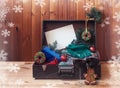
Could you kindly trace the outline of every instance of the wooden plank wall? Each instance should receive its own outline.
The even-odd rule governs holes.
[[[7,53],[11,53],[9,55],[9,59],[7,60],[20,60],[20,61],[24,60],[26,61],[33,60],[33,57],[35,53],[41,49],[42,33],[42,21],[45,20],[85,20],[85,12],[83,8],[83,5],[88,2],[93,2],[94,6],[96,6],[96,8],[99,8],[100,4],[105,0],[81,0],[77,3],[76,3],[71,0],[45,0],[45,2],[46,4],[42,7],[36,5],[34,1],[35,0],[26,0],[26,2],[25,4],[25,0],[22,0],[24,1],[20,3],[23,7],[23,11],[21,14],[15,13],[12,11],[8,17],[9,18],[17,25],[15,26],[19,29],[14,28],[12,29],[11,34],[9,41],[10,46],[8,46],[9,52]],[[116,40],[116,35],[112,30],[115,25],[115,23],[113,19],[110,20],[111,24],[107,26],[106,26],[103,28],[101,28],[100,24],[97,24],[97,48],[99,51],[101,56],[101,60],[109,60],[112,55],[117,53],[115,47],[114,43]],[[108,4],[103,4],[104,9],[100,11],[103,12],[105,18],[106,17],[110,17],[112,18],[115,11],[115,5],[114,5],[116,0],[108,0],[113,3],[111,8]],[[9,4],[10,7],[13,7],[15,3],[15,0],[9,0],[10,3]]]

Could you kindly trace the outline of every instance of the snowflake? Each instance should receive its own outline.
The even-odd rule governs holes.
[[[115,15],[113,17],[118,23],[120,20],[120,12],[115,12]]]
[[[10,28],[14,27],[15,24],[11,22],[9,22],[8,25]]]
[[[20,69],[21,68],[17,65],[19,64],[16,64],[10,63],[7,68],[9,71],[10,72],[16,72],[17,73]]]
[[[77,3],[82,0],[70,0],[76,3]]]
[[[3,41],[3,44],[8,44],[8,41]]]
[[[3,22],[5,21],[7,13],[9,12],[9,8],[7,7],[3,9],[0,8],[0,21]]]
[[[7,58],[8,52],[7,54],[4,50],[0,50],[0,60],[4,60],[3,61],[7,60]]]
[[[118,50],[120,47],[120,41],[119,39],[116,43],[115,41],[116,47]]]
[[[110,23],[109,19],[110,20],[109,16],[108,18],[107,16],[101,24],[101,27],[105,27],[105,25],[109,25]]]
[[[25,82],[21,79],[19,79],[15,81],[15,85],[20,86],[22,86]]]
[[[114,31],[116,31],[119,36],[120,34],[120,26],[118,25],[116,25]]]
[[[92,8],[93,7],[93,3],[85,3],[87,4],[83,5],[83,7],[85,10],[86,11]]]
[[[5,37],[11,36],[10,35],[10,30],[9,32],[6,28],[4,31],[3,29],[1,35]]]
[[[6,13],[4,13],[4,10],[0,10],[0,21],[3,22],[5,21],[6,17]]]
[[[38,5],[42,7],[45,5],[46,5],[45,0],[34,0],[36,5]]]
[[[7,81],[7,77],[5,73],[1,72],[0,75],[0,83],[5,83]]]
[[[19,13],[17,12],[21,13],[23,9],[21,5],[14,5],[13,10],[16,12],[14,13]]]
[[[112,67],[116,67],[116,69],[114,70],[119,71],[120,63],[120,55],[116,56],[112,56],[110,61],[108,62],[112,64],[111,65]]]
[[[8,1],[9,0],[0,0],[0,8],[6,6]]]

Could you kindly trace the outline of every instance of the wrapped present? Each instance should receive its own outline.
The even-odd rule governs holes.
[[[46,46],[46,47],[43,48],[42,51],[45,55],[46,57],[46,62],[49,62],[54,60],[55,57],[59,62],[60,60],[60,55],[54,51],[50,49],[50,48]]]

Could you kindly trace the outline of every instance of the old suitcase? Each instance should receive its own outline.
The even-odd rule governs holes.
[[[69,74],[73,73],[75,75],[70,78],[84,79],[84,73],[87,71],[86,62],[83,61],[85,60],[74,60],[73,63],[73,65],[63,66],[63,67],[58,64],[51,65],[47,65],[45,70],[43,70],[43,65],[36,64],[35,62],[33,65],[33,77],[36,79],[60,79],[60,78],[64,79],[63,74],[68,72],[68,74],[71,73]],[[44,33],[44,32],[57,28],[61,27],[66,25],[73,24],[75,30],[79,29],[80,28],[85,26],[85,21],[83,20],[70,20],[72,21],[64,20],[61,21],[57,20],[46,20],[44,21],[43,22],[43,37],[42,41],[43,39],[42,43],[43,47],[45,45],[47,45],[46,40]],[[95,32],[96,28],[95,29],[96,25],[95,21],[91,20],[93,21],[89,21],[88,23],[88,26],[92,29],[94,29],[91,31],[94,31],[94,36],[92,37],[93,39],[85,43],[89,43],[91,45],[96,45],[94,46],[98,45],[96,43],[96,30]],[[101,64],[99,63],[94,69],[96,74],[98,75],[97,78],[99,79],[101,76]],[[61,74],[61,75],[59,74],[60,72]]]

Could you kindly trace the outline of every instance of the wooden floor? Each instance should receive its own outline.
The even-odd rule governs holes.
[[[111,64],[109,64],[106,62],[101,62],[102,68],[102,78],[99,80],[97,80],[98,84],[93,86],[91,85],[86,85],[84,84],[84,80],[59,80],[61,79],[55,80],[35,80],[32,76],[32,66],[33,62],[0,62],[0,88],[120,88],[120,73],[119,75],[116,71],[116,68],[115,67],[111,67]]]

